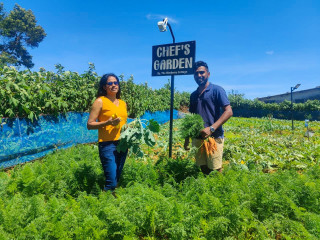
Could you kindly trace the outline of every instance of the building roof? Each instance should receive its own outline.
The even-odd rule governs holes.
[[[319,91],[319,95],[320,93],[320,86],[317,86],[317,87],[309,89],[297,91],[295,91],[295,96],[296,94],[307,93],[313,91]],[[287,94],[292,94],[289,92],[281,94],[280,94],[264,97],[258,98],[258,100],[261,100],[270,98],[283,97],[289,95]]]

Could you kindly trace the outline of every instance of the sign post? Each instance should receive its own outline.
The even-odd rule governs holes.
[[[175,43],[175,39],[173,36],[173,44],[158,45],[152,47],[152,76],[164,76],[171,75],[171,91],[170,114],[170,121],[169,144],[169,157],[172,158],[172,140],[173,118],[174,89],[174,75],[188,75],[193,74],[193,67],[195,60],[195,41]]]

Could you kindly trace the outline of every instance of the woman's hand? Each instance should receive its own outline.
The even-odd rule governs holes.
[[[121,119],[120,117],[113,119],[112,117],[110,118],[106,121],[106,125],[109,125],[116,126],[120,123]]]

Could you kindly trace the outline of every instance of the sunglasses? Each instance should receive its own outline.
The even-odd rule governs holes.
[[[114,83],[114,85],[118,85],[118,82],[116,81],[114,82],[109,82],[105,83],[109,86],[112,86]]]

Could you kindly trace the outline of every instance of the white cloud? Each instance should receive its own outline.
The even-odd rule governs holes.
[[[274,51],[272,50],[264,52],[268,55],[273,55],[274,53]]]
[[[147,14],[146,17],[149,20],[160,20],[158,21],[162,20],[167,17],[169,22],[171,23],[175,23],[175,24],[179,22],[176,19],[169,17],[165,15],[159,14]]]

